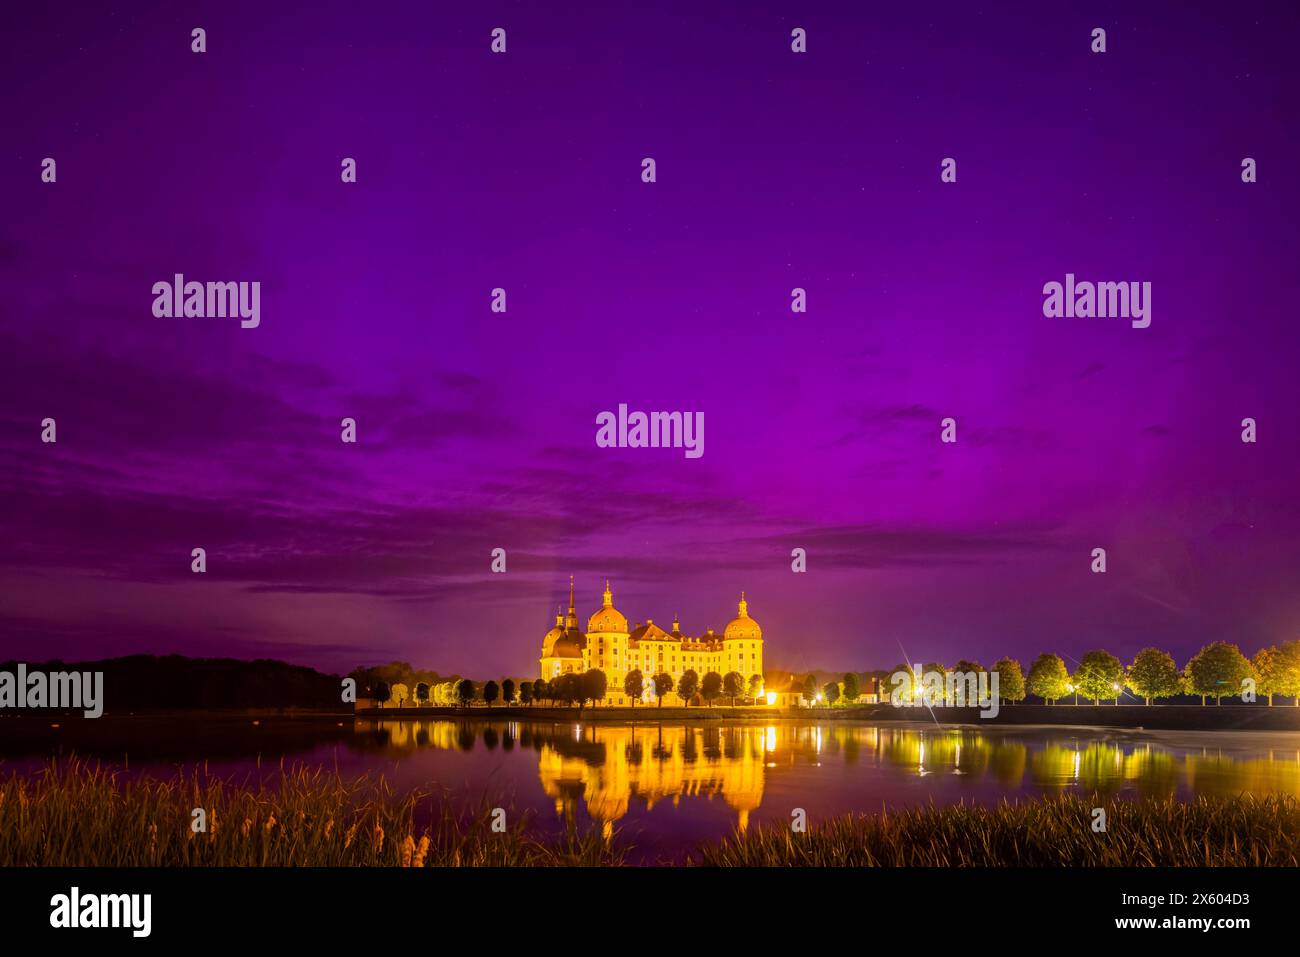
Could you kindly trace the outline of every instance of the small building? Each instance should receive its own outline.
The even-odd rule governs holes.
[[[803,684],[801,680],[792,676],[787,683],[768,687],[765,689],[766,701],[770,706],[781,708],[798,708],[807,707],[809,703],[803,698]]]
[[[844,703],[858,705],[873,705],[879,703],[878,678],[870,677],[860,678],[859,694],[857,698],[851,701],[844,699]]]

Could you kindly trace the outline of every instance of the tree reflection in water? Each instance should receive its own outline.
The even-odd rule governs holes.
[[[677,810],[697,801],[722,801],[741,830],[782,775],[801,775],[841,812],[865,810],[864,794],[883,800],[992,800],[1076,791],[1114,797],[1189,799],[1197,795],[1300,793],[1300,735],[1270,735],[1270,743],[1293,744],[1287,748],[1252,747],[1246,736],[1211,747],[1183,745],[1181,738],[1075,729],[995,729],[852,724],[845,722],[780,721],[767,724],[719,721],[696,725],[643,723],[630,724],[464,719],[392,720],[358,719],[351,747],[398,760],[421,751],[470,752],[480,748],[510,762],[503,775],[535,775],[558,816],[571,822],[579,809],[609,829],[636,805],[648,812],[666,800]]]

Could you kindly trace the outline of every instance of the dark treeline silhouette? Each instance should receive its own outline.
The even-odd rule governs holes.
[[[28,671],[104,672],[103,705],[105,714],[120,714],[130,711],[167,710],[274,709],[349,710],[351,706],[342,702],[342,678],[269,658],[246,661],[227,658],[192,658],[176,655],[164,656],[138,655],[93,661],[65,662],[59,659],[41,662],[24,661]],[[0,671],[16,673],[17,661],[0,662]]]

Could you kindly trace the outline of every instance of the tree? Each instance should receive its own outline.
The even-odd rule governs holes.
[[[1207,696],[1213,696],[1220,707],[1222,696],[1240,694],[1243,680],[1254,676],[1250,661],[1245,658],[1236,645],[1225,642],[1214,642],[1202,648],[1188,663],[1184,672],[1187,686],[1191,693],[1201,696],[1203,707]]]
[[[1293,705],[1300,707],[1300,640],[1293,640],[1276,647],[1278,659],[1274,664],[1273,693],[1293,697]]]
[[[735,698],[744,696],[745,690],[745,679],[739,672],[731,671],[722,677],[723,687],[723,692],[730,700],[730,706],[735,707]]]
[[[823,694],[828,705],[834,705],[840,696],[840,690],[839,685],[835,682],[830,682],[823,687]]]
[[[722,676],[714,671],[709,671],[703,678],[701,683],[700,692],[702,696],[711,707],[712,701],[722,693]]]
[[[697,673],[694,669],[689,669],[682,674],[677,684],[677,690],[679,695],[685,702],[688,708],[691,701],[699,690],[699,678]]]
[[[945,704],[956,706],[956,695],[959,690],[965,705],[973,705],[978,696],[978,683],[973,690],[965,676],[973,674],[978,682],[978,675],[986,670],[979,662],[964,659],[960,659],[949,669],[945,669],[944,698]],[[951,682],[947,679],[951,676],[961,676],[960,679],[954,678]]]
[[[750,676],[748,687],[750,697],[757,703],[757,701],[763,691],[764,681],[762,674],[755,674]]]
[[[871,684],[867,687],[874,687],[878,703],[884,703],[889,700],[892,694],[892,677],[895,671],[874,670],[867,673]]]
[[[397,683],[392,685],[391,689],[393,698],[398,702],[398,707],[401,708],[404,701],[409,698],[409,689],[404,683]]]
[[[373,690],[374,697],[378,704],[381,709],[385,703],[391,699],[391,688],[387,683],[381,680],[376,683]]]
[[[1183,686],[1181,676],[1173,657],[1157,648],[1147,647],[1138,652],[1128,669],[1127,684],[1136,693],[1144,698],[1145,703],[1148,707],[1153,699],[1167,698],[1179,694]]]
[[[943,664],[936,662],[922,664],[921,675],[923,682],[928,674],[936,673],[942,678],[946,678],[948,670]]]
[[[662,704],[663,699],[667,694],[672,692],[674,685],[671,675],[662,672],[652,676],[652,681],[659,708]]]
[[[570,672],[558,676],[552,683],[551,700],[561,700],[569,706],[576,702],[585,703],[585,697],[583,693],[583,685],[580,675]]]
[[[427,704],[430,696],[430,685],[424,682],[420,682],[416,686],[415,696],[416,700],[422,704]]]
[[[444,705],[454,705],[458,703],[457,689],[458,679],[450,679],[450,680],[438,683],[434,688],[432,694],[432,698],[435,704]]]
[[[1106,651],[1098,649],[1089,651],[1083,655],[1072,681],[1081,694],[1099,704],[1100,699],[1114,697],[1118,705],[1119,690],[1122,686],[1124,671],[1122,663]]]
[[[1062,659],[1055,654],[1044,653],[1033,661],[1027,681],[1027,692],[1042,698],[1049,703],[1053,703],[1066,694],[1069,676]]]
[[[843,675],[842,686],[843,696],[847,703],[855,703],[861,694],[860,687],[859,678],[856,673],[847,673]]]
[[[630,697],[634,709],[637,702],[641,697],[644,691],[644,679],[641,671],[634,669],[625,676],[624,685],[624,692]]]
[[[483,687],[483,699],[490,708],[499,695],[500,688],[494,680],[488,680]]]
[[[808,704],[812,704],[815,700],[817,696],[817,685],[815,675],[810,673],[804,680],[802,696]]]
[[[531,707],[534,696],[534,683],[525,681],[520,684],[519,693],[520,701],[522,705]]]
[[[1251,660],[1252,666],[1258,678],[1257,691],[1267,696],[1269,707],[1273,706],[1275,678],[1278,661],[1278,650],[1274,647],[1260,648]]]
[[[533,698],[539,701],[545,699],[553,701],[553,696],[549,695],[549,687],[548,682],[540,678],[533,681]]]
[[[516,688],[515,683],[512,679],[506,678],[501,682],[501,695],[503,702],[508,705],[513,703],[516,699]]]
[[[1269,706],[1273,706],[1273,695],[1282,695],[1292,697],[1296,705],[1300,707],[1300,641],[1291,641],[1278,646],[1261,649],[1252,661],[1258,680],[1258,691],[1267,695]]]
[[[1020,664],[1017,660],[1004,657],[996,662],[992,670],[998,674],[998,695],[1006,701],[1014,702],[1023,701],[1026,696],[1026,682]]]
[[[591,699],[595,707],[599,702],[605,695],[607,690],[607,677],[601,669],[593,669],[581,675],[581,694],[583,700]]]
[[[882,700],[888,700],[893,703],[895,691],[897,690],[899,703],[915,702],[922,696],[921,677],[911,665],[904,663],[900,663],[884,677],[880,692]],[[906,683],[895,689],[894,676],[900,674],[907,676]]]
[[[456,687],[456,692],[457,698],[462,705],[468,708],[475,696],[475,687],[473,681],[467,678],[461,680]]]

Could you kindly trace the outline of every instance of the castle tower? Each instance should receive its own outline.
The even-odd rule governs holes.
[[[737,671],[744,679],[747,685],[753,675],[762,675],[762,630],[757,621],[749,616],[747,603],[742,590],[738,606],[738,614],[726,627],[723,634],[722,673]]]
[[[607,690],[621,692],[628,667],[629,643],[629,631],[626,617],[614,607],[611,587],[607,579],[603,594],[601,608],[589,618],[584,663],[586,670],[599,669],[607,676]]]

